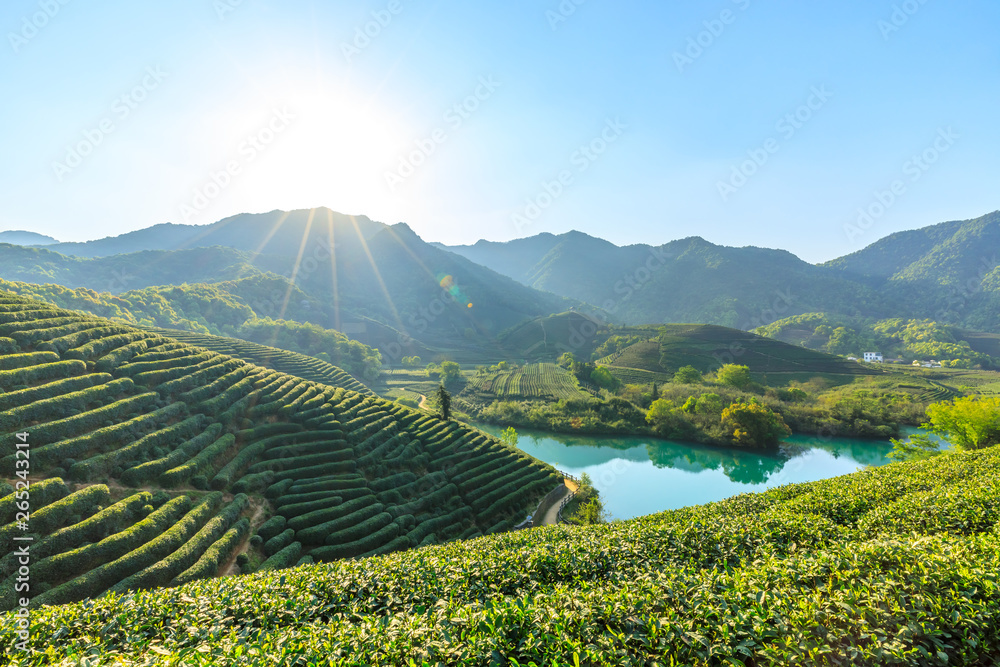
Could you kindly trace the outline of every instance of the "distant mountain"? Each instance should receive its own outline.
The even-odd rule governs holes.
[[[326,232],[359,250],[358,238],[366,238],[387,227],[364,216],[343,215],[326,208],[287,211],[277,210],[260,214],[238,214],[209,225],[189,225],[166,223],[114,237],[79,243],[60,243],[49,248],[61,253],[81,257],[104,257],[112,255],[133,253],[145,250],[176,250],[200,247],[222,246],[254,253],[270,255],[297,256],[302,249],[302,239]]]
[[[695,236],[659,246],[637,245],[620,247],[575,231],[557,236],[546,234],[504,243],[481,242],[471,246],[457,246],[449,249],[538,289],[583,301],[602,308],[610,321],[631,324],[655,322],[702,322],[749,329],[787,314],[829,309],[854,314],[864,309],[888,309],[886,301],[877,291],[828,269],[810,265],[786,251],[752,247],[732,248],[715,245]]]
[[[405,224],[390,226],[324,209],[237,216],[204,227],[162,225],[109,239],[80,244],[60,244],[45,250],[0,245],[0,278],[38,283],[53,283],[115,293],[158,285],[229,281],[270,274],[284,277],[283,285],[264,293],[240,294],[259,316],[288,317],[302,305],[309,306],[308,321],[344,332],[365,343],[379,346],[390,365],[405,355],[491,346],[497,333],[521,321],[581,305],[566,298],[532,289],[457,255],[426,244]],[[106,254],[127,249],[127,254]]]
[[[749,329],[784,317],[811,312],[880,319],[893,317],[934,319],[976,330],[1000,332],[1000,211],[974,220],[947,223],[891,235],[858,252],[821,265],[808,264],[786,251],[751,247],[735,248],[715,245],[695,236],[659,246],[637,245],[621,247],[576,231],[560,235],[544,234],[503,243],[481,241],[473,245],[446,248],[537,289],[549,291],[603,308],[608,321],[629,324],[653,322],[697,322]]]
[[[60,243],[55,238],[33,232],[20,230],[0,231],[0,243],[5,243],[14,245],[31,246],[43,246]]]
[[[909,308],[935,320],[985,331],[1000,331],[1000,210],[976,219],[948,222],[920,229],[892,234],[859,251],[826,263],[825,268],[833,269],[846,278],[865,283],[893,300],[906,303]]]

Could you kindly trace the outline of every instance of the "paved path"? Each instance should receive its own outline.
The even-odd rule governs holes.
[[[556,525],[558,522],[558,514],[562,500],[570,493],[570,489],[564,485],[559,495],[545,513],[540,523],[534,525]]]

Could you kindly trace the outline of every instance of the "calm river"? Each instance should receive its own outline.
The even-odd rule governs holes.
[[[886,465],[890,442],[837,438],[823,439],[796,434],[786,440],[776,452],[756,452],[637,437],[578,436],[518,429],[520,449],[571,475],[589,474],[613,518],[625,519],[671,509],[720,500],[741,493],[759,491],[789,483],[813,481],[851,473],[864,467]],[[477,423],[478,428],[498,436],[503,428]]]

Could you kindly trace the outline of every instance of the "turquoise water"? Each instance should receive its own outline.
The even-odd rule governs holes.
[[[887,441],[879,441],[795,435],[789,438],[775,452],[757,452],[638,437],[577,436],[519,429],[518,448],[576,477],[588,473],[613,518],[625,519],[671,509],[716,501],[742,493],[759,491],[785,484],[818,480],[851,473],[867,466],[880,466],[889,462],[886,456],[893,446]],[[484,431],[499,436],[501,427],[478,425]]]

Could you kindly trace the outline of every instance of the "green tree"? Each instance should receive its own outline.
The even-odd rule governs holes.
[[[743,390],[749,389],[753,383],[753,381],[748,367],[744,365],[726,364],[721,367],[717,372],[716,376],[719,383],[727,385]]]
[[[509,447],[516,448],[518,441],[518,435],[514,427],[507,427],[502,433],[499,438],[500,442],[504,445]]]
[[[702,373],[694,367],[689,365],[680,368],[676,371],[673,377],[673,381],[680,384],[693,384],[700,383],[702,379]]]
[[[440,376],[442,384],[449,384],[461,376],[461,368],[458,363],[451,361],[443,361],[440,366]]]
[[[940,441],[931,440],[930,436],[926,434],[913,434],[906,440],[891,439],[893,450],[886,456],[892,460],[898,462],[916,461],[926,459],[941,453],[940,446]]]
[[[695,412],[701,414],[721,414],[724,406],[723,401],[719,394],[713,393],[706,393],[699,396],[695,405]]]
[[[1000,397],[969,396],[930,405],[926,410],[930,423],[922,425],[959,448],[965,450],[979,449],[1000,443]]]
[[[724,409],[721,415],[722,423],[730,430],[733,440],[739,445],[754,447],[762,447],[776,445],[782,437],[786,437],[792,433],[781,416],[768,408],[756,402],[749,403],[735,403]]]
[[[451,395],[445,388],[443,384],[438,388],[437,396],[440,409],[440,419],[447,421],[451,419]]]
[[[572,352],[565,352],[557,358],[557,364],[564,368],[571,369],[576,361],[575,357]]]
[[[609,370],[603,366],[598,366],[590,373],[590,380],[599,387],[613,392],[618,390],[621,386],[621,382],[611,374]]]

